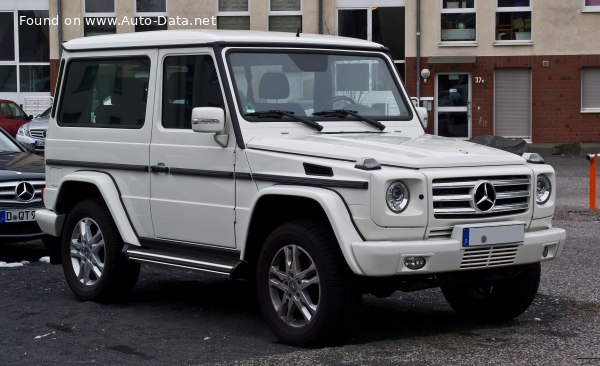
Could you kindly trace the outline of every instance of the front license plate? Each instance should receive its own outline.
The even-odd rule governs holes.
[[[0,213],[0,223],[24,222],[31,221],[35,221],[35,210],[2,210]]]
[[[492,226],[463,227],[462,247],[468,247],[486,245],[492,245],[516,243],[524,243],[524,224],[513,224],[515,225]]]
[[[35,142],[35,146],[38,147],[43,147],[45,144],[45,140],[36,140]]]

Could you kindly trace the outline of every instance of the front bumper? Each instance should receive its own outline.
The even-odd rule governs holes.
[[[428,274],[475,269],[489,268],[532,263],[553,259],[560,256],[566,241],[566,231],[557,227],[544,230],[525,233],[525,238],[523,243],[508,245],[483,246],[463,248],[460,241],[452,238],[448,239],[413,241],[384,241],[358,242],[352,243],[352,250],[358,264],[366,276],[385,276],[419,274]],[[426,264],[423,268],[416,270],[411,270],[404,265],[404,259],[410,256],[418,256],[426,258]]]

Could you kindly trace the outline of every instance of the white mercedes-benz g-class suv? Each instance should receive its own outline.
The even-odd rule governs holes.
[[[379,44],[353,39],[315,35],[226,31],[167,31],[79,38],[65,43],[55,101],[46,140],[47,186],[44,192],[45,209],[37,211],[36,220],[45,232],[55,237],[51,250],[53,263],[62,262],[68,284],[80,300],[107,300],[126,295],[136,283],[141,263],[155,263],[252,280],[255,284],[259,303],[267,323],[283,341],[296,345],[317,344],[340,335],[351,319],[363,293],[387,296],[397,290],[408,291],[439,287],[452,308],[462,316],[485,321],[511,320],[527,309],[536,295],[540,278],[540,262],[560,256],[565,243],[565,231],[551,226],[556,198],[554,169],[541,161],[454,139],[426,135],[418,114],[423,113],[410,102],[387,50]]]

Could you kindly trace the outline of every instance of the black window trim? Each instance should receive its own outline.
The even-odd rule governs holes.
[[[137,60],[146,59],[149,64],[149,84],[150,86],[152,75],[152,58],[147,54],[142,54],[138,55],[118,56],[79,57],[69,57],[64,68],[64,80],[68,80],[69,72],[69,68],[72,62],[83,61],[91,61],[114,60],[122,61],[129,60]],[[142,125],[126,125],[104,124],[65,124],[58,120],[62,109],[64,96],[63,83],[61,83],[61,91],[60,100],[56,114],[56,122],[59,127],[72,128],[100,128],[126,130],[136,130],[141,129],[146,125],[146,121],[148,116],[146,112],[144,122]],[[148,94],[146,101],[146,110],[148,109],[149,96]]]

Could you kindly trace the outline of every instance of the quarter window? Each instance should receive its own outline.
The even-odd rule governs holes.
[[[530,0],[497,0],[496,19],[496,41],[520,41],[531,42],[531,18],[532,10]]]
[[[301,0],[270,0],[269,23],[269,31],[292,32],[294,33],[302,30],[302,23]]]
[[[62,97],[62,101],[57,120],[60,125],[87,127],[125,128],[140,128],[144,125],[147,101],[147,92],[150,68],[150,61],[146,58],[131,59],[74,60],[68,63]]]
[[[600,112],[600,68],[583,68],[582,71],[582,108],[581,108],[583,112]]]
[[[220,29],[246,30],[250,30],[250,14],[248,4],[249,0],[218,0],[217,19],[217,28]]]
[[[441,41],[446,42],[467,41],[467,42],[476,40],[476,19],[475,0],[441,0]]]
[[[187,55],[183,56],[170,56],[165,59],[163,73],[162,125],[166,128],[181,129],[191,129],[191,119],[192,109],[196,107],[217,107],[224,108],[221,87],[213,60],[210,55]]]

